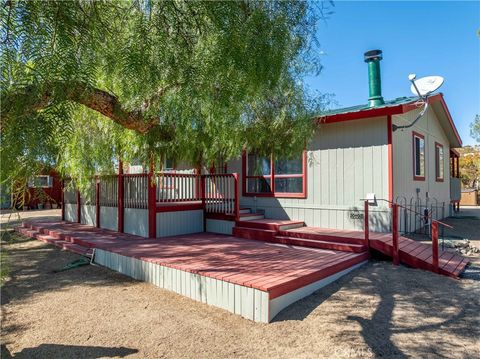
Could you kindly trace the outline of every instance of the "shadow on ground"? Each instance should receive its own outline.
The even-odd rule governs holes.
[[[464,348],[454,342],[442,339],[442,333],[465,338],[474,342],[480,337],[480,292],[478,282],[469,281],[469,286],[464,286],[466,280],[457,280],[427,272],[402,266],[396,267],[387,262],[374,261],[357,270],[282,311],[274,320],[275,322],[290,321],[303,321],[320,309],[326,301],[336,301],[336,306],[346,314],[336,318],[336,323],[349,328],[357,324],[361,327],[360,332],[362,339],[368,346],[375,357],[385,356],[399,358],[408,357],[397,344],[395,338],[404,335],[411,337],[429,337],[433,335],[439,339],[412,341],[407,345],[415,348],[415,352],[418,357],[436,357],[450,353],[462,356]],[[353,347],[356,338],[345,331],[345,342]],[[358,298],[354,308],[350,307],[356,299]],[[468,356],[473,353],[463,353]]]
[[[42,344],[37,347],[31,348],[26,348],[12,356],[4,344],[1,347],[1,359],[7,359],[12,358],[19,359],[24,358],[28,359],[33,358],[103,358],[120,357],[122,358],[132,354],[138,353],[138,350],[124,347],[113,347],[113,348],[97,346],[82,346],[72,345],[50,344]]]

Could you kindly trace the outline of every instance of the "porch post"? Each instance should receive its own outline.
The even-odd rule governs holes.
[[[77,223],[81,223],[81,203],[80,192],[81,191],[77,190]]]
[[[206,229],[206,184],[205,177],[204,175],[200,175],[200,192],[202,204],[203,212],[203,230],[205,233]]]
[[[156,184],[154,170],[154,162],[151,162],[147,179],[148,183],[147,185],[148,191],[148,218],[149,238],[156,238]]]
[[[369,250],[369,205],[368,200],[365,200],[364,203],[364,225],[365,241],[365,245]]]
[[[456,177],[459,178],[460,178],[459,165],[459,157],[456,157]]]
[[[62,221],[65,221],[65,203],[64,192],[65,188],[64,181],[62,178],[61,183],[61,215]]]
[[[438,247],[438,224],[436,221],[432,221],[431,227],[432,231],[432,263],[434,272],[438,273],[439,272],[439,268]]]
[[[95,184],[96,186],[96,199],[95,197],[96,203],[96,227],[99,228],[100,226],[100,178],[98,177]]]
[[[233,173],[234,181],[234,191],[235,215],[235,220],[238,221],[239,219],[240,212],[239,197],[239,193],[238,195],[239,190],[238,181],[239,177],[238,173]]]
[[[399,258],[398,237],[398,205],[399,204],[395,203],[392,206],[392,241],[393,246],[392,250],[393,264],[395,265],[399,265]]]
[[[118,232],[123,233],[124,229],[124,188],[123,167],[123,163],[120,159],[119,163],[119,167],[117,181],[118,179],[117,194],[117,205],[118,213],[117,211],[118,219],[118,229],[117,227]]]

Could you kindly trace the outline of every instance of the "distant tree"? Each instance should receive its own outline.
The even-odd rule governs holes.
[[[480,146],[466,146],[458,150],[461,154],[459,162],[461,180],[464,188],[478,188],[480,185]]]
[[[471,123],[470,128],[470,132],[472,137],[478,142],[480,142],[480,116],[478,113],[475,117],[474,121]]]
[[[96,172],[107,172],[113,169],[116,158],[141,158],[146,162],[165,154],[199,163],[210,161],[221,155],[226,160],[238,154],[244,146],[267,153],[273,151],[290,154],[301,148],[312,134],[311,115],[319,110],[323,97],[308,97],[302,81],[305,74],[320,71],[315,33],[317,21],[328,14],[328,4],[306,1],[158,1],[151,0],[119,1],[23,1],[4,0],[1,9],[1,141],[2,181],[9,181],[32,172],[38,163],[54,163],[62,171],[81,179]]]

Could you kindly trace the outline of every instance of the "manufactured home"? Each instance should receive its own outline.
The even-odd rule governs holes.
[[[365,104],[321,113],[315,120],[317,131],[307,147],[295,158],[283,159],[273,154],[265,158],[249,152],[239,153],[239,157],[202,173],[187,167],[175,168],[172,162],[166,165],[167,170],[159,173],[136,166],[125,169],[121,164],[117,175],[94,178],[89,193],[81,193],[65,183],[62,211],[63,222],[28,228],[41,232],[40,239],[54,242],[56,238],[70,238],[76,247],[62,240],[60,246],[82,250],[83,246],[97,249],[97,263],[201,301],[221,307],[253,320],[268,322],[284,307],[309,294],[368,260],[371,249],[392,257],[394,262],[457,277],[469,261],[439,250],[437,245],[439,221],[458,208],[460,188],[457,148],[462,144],[442,93],[432,94],[425,100],[409,96],[386,101],[382,98],[380,69],[381,50],[366,52],[364,59],[368,66],[369,97]],[[419,231],[431,232],[433,246],[427,248],[398,234]]]

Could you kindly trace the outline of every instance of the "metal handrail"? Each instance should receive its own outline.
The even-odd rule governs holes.
[[[445,223],[435,219],[428,215],[424,215],[407,207],[386,199],[375,199],[375,201],[385,201],[393,206],[392,211],[392,251],[393,263],[397,266],[400,262],[398,236],[398,209],[399,207],[410,211],[423,218],[428,218],[432,221],[431,224],[432,233],[431,237],[432,245],[432,260],[433,270],[438,273],[439,271],[438,235],[438,223],[449,228],[453,228],[453,227]],[[363,199],[365,204],[365,240],[367,247],[369,246],[368,207],[370,203],[370,199]]]
[[[388,203],[393,205],[394,204],[415,214],[423,218],[427,217],[428,218],[435,222],[436,222],[446,227],[453,229],[454,227],[436,219],[435,219],[430,215],[425,216],[425,215],[411,209],[396,202],[385,199],[375,199],[375,201],[384,201]],[[369,201],[369,199],[361,199],[364,201]]]

